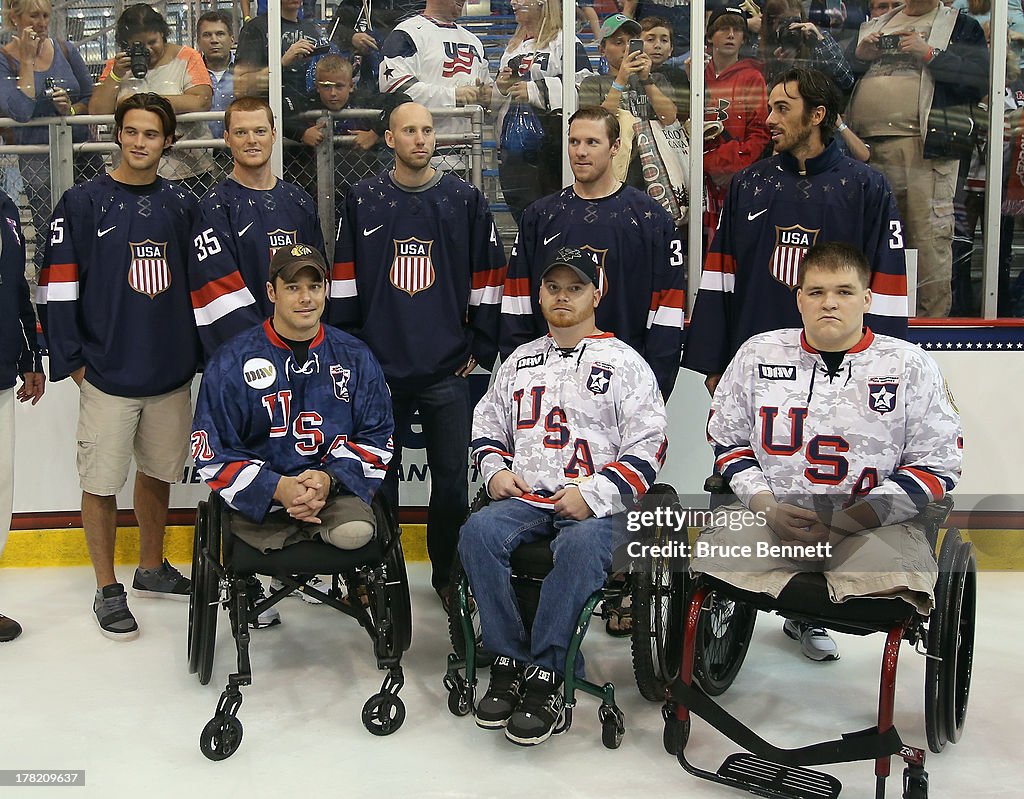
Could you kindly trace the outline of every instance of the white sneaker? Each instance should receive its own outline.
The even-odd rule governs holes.
[[[317,576],[312,576],[306,583],[307,586],[314,588],[326,594],[329,593],[332,587],[332,580],[324,580]],[[322,604],[321,600],[306,594],[300,591],[292,591],[288,596],[297,596],[307,603],[315,605]],[[285,588],[284,584],[276,578],[272,578],[271,583],[271,591],[276,592]]]
[[[281,624],[281,616],[275,605],[260,612],[255,622],[251,622],[250,626],[254,629],[261,629]],[[254,576],[247,581],[248,595],[248,603],[250,608],[266,599],[262,583]]]
[[[787,619],[782,629],[789,638],[800,641],[802,653],[810,659],[820,662],[838,660],[840,656],[838,646],[825,629],[820,627],[813,627],[808,623]]]

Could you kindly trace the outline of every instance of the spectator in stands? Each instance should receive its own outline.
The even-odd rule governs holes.
[[[207,111],[211,108],[213,92],[209,73],[199,52],[188,46],[169,43],[170,29],[163,16],[146,4],[139,3],[126,8],[117,21],[115,33],[120,52],[107,62],[89,103],[89,114],[111,114],[124,99],[138,93],[152,92],[167,98],[176,114]],[[165,153],[160,165],[159,176],[174,180],[185,181],[196,196],[204,195],[212,183],[213,160],[203,149],[172,150]],[[189,122],[178,124],[176,139],[210,139],[209,127],[204,122]],[[149,52],[148,71],[141,77],[136,77],[131,70],[130,47],[142,45]]]
[[[642,49],[630,51],[630,40],[643,32],[639,23],[623,14],[616,14],[607,18],[602,27],[602,40],[598,50],[608,62],[609,70],[608,75],[595,75],[583,79],[579,91],[579,107],[601,106],[618,117],[621,136],[619,152],[613,163],[616,178],[640,189],[646,188],[637,152],[633,145],[633,125],[636,120],[658,120],[663,125],[668,125],[677,120],[677,110],[669,95],[673,91],[664,75],[652,72],[652,60]]]
[[[70,116],[86,112],[93,89],[93,83],[85,63],[73,44],[49,36],[50,0],[8,0],[4,4],[4,24],[15,35],[0,51],[0,113],[23,123],[38,117]],[[47,154],[20,154],[18,158],[36,234],[34,261],[37,268],[41,266],[48,220],[53,204],[51,195],[49,161]],[[6,143],[22,145],[48,144],[49,132],[46,126],[13,129],[6,132]],[[97,155],[79,154],[74,161],[76,183],[91,178],[102,170],[102,161]],[[72,141],[81,142],[89,139],[89,127],[75,124],[72,128]]]
[[[622,0],[622,10],[625,15],[637,20],[641,20],[648,16],[654,16],[667,21],[673,34],[672,43],[673,47],[668,57],[673,55],[684,56],[690,49],[690,0],[677,1],[679,0]]]
[[[667,19],[649,16],[639,19],[641,30],[640,38],[643,42],[644,52],[650,57],[652,65],[651,70],[652,74],[659,74],[664,76],[670,85],[672,92],[668,95],[676,107],[677,118],[682,121],[690,120],[690,85],[689,76],[686,70],[673,65],[670,61],[673,50],[673,27]]]
[[[739,57],[747,36],[745,16],[739,8],[724,7],[712,12],[707,29],[711,58],[705,66],[706,108],[704,121],[714,121],[718,135],[705,141],[704,163],[708,196],[708,207],[705,219],[708,245],[712,238],[733,174],[760,159],[769,141],[767,125],[767,88],[758,63],[753,59]]]
[[[903,0],[870,0],[869,5],[869,18],[873,19],[888,13],[903,4]]]
[[[399,22],[420,12],[424,5],[424,0],[377,0],[371,4],[362,0],[341,0],[337,6],[331,29],[333,41],[352,62],[356,85],[368,89],[377,87],[379,80],[379,69],[382,57],[381,48],[386,38]]]
[[[502,102],[495,124],[500,146],[499,172],[503,195],[517,222],[525,207],[535,200],[561,188],[562,58],[561,22],[562,14],[560,0],[514,0],[512,5],[517,21],[517,27],[502,56],[496,81],[494,103]],[[591,73],[590,62],[582,43],[576,38],[576,85]],[[517,129],[527,122],[535,122],[543,128],[543,139],[527,142],[515,136]]]
[[[764,72],[767,83],[772,85],[779,76],[794,67],[814,68],[828,75],[843,93],[847,94],[852,90],[855,80],[847,59],[832,34],[807,21],[800,0],[766,0],[756,53],[765,63]]]
[[[486,107],[490,103],[492,88],[487,59],[483,45],[478,37],[455,21],[462,13],[465,0],[427,0],[424,12],[399,23],[386,39],[383,46],[379,82],[380,91],[390,94],[401,92],[428,108],[451,107],[478,104]],[[440,118],[434,123],[437,135],[467,133],[471,127],[470,119]],[[445,155],[449,155],[448,168],[458,168],[462,160],[442,143],[436,150],[435,168],[443,165]]]
[[[202,13],[196,24],[196,45],[204,60],[211,80],[213,95],[211,111],[224,111],[234,98],[234,53],[233,17],[230,12],[222,10],[213,10]],[[222,121],[208,123],[211,134],[214,138],[222,138],[224,131],[224,125]]]
[[[918,250],[917,314],[930,317],[948,315],[951,305],[953,206],[959,160],[964,154],[953,140],[959,118],[970,124],[970,110],[986,92],[988,81],[988,57],[984,34],[976,21],[941,4],[939,0],[907,0],[906,5],[864,24],[850,62],[860,78],[846,116],[872,148],[872,165],[885,174],[894,191],[906,229],[907,246]],[[898,41],[880,37],[897,35]],[[965,128],[961,139],[969,141]]]
[[[266,14],[268,10],[268,4],[267,0],[256,0],[255,10],[250,0],[240,0],[240,5],[243,19],[243,23],[247,23],[253,19],[253,9],[256,15],[262,14]],[[318,4],[317,0],[302,0],[300,6],[299,15],[299,19],[317,20]]]
[[[282,71],[282,88],[286,96],[296,97],[306,93],[308,67],[318,45],[326,43],[326,36],[321,26],[310,19],[300,19],[301,0],[281,0],[281,38],[280,43]],[[269,96],[268,40],[268,17],[265,11],[245,24],[240,32],[235,62],[235,96]]]

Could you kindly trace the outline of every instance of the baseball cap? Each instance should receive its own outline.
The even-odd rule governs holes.
[[[714,24],[720,17],[727,15],[733,15],[738,17],[742,22],[745,31],[747,28],[746,15],[741,8],[734,6],[722,6],[713,10],[708,20],[706,27],[706,31],[712,31]]]
[[[598,268],[594,259],[583,253],[580,249],[572,247],[564,247],[559,250],[541,275],[542,279],[548,272],[557,267],[562,266],[570,268],[584,281],[593,283],[595,286],[599,286]]]
[[[316,249],[304,244],[293,244],[277,250],[271,261],[269,269],[269,280],[272,284],[277,276],[286,282],[293,280],[300,270],[307,267],[314,269],[325,281],[327,277],[327,268],[322,254]]]
[[[626,33],[637,34],[641,34],[642,28],[638,22],[622,13],[617,13],[606,18],[603,23],[600,30],[601,40],[607,39],[626,25]]]

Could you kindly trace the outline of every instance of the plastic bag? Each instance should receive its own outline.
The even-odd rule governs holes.
[[[500,144],[501,148],[510,152],[528,155],[535,155],[540,151],[545,135],[544,129],[536,112],[529,103],[517,102],[511,105],[505,116]]]

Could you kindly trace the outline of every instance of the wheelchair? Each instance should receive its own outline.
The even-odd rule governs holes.
[[[928,747],[935,754],[961,737],[965,721],[972,669],[976,602],[976,564],[972,546],[955,527],[949,527],[938,546],[939,533],[954,503],[949,496],[925,508],[917,518],[937,555],[938,573],[934,609],[926,619],[901,598],[864,598],[832,603],[822,573],[796,574],[778,598],[740,589],[708,575],[698,574],[691,581],[684,614],[673,621],[683,629],[682,665],[663,708],[665,748],[689,774],[762,796],[789,799],[838,796],[843,785],[834,777],[807,767],[859,760],[875,760],[875,799],[883,799],[894,753],[904,760],[903,799],[925,799],[929,793],[924,750],[903,743],[893,724],[896,674],[900,645],[904,639],[927,658],[925,673],[925,722]],[[876,727],[798,749],[781,749],[767,743],[710,698],[722,694],[733,682],[746,654],[758,609],[852,635],[887,632],[882,660]],[[695,766],[687,760],[685,752],[693,712],[747,751],[729,756],[715,773]],[[721,482],[709,479],[710,490],[724,493]]]
[[[215,492],[198,505],[192,561],[193,590],[189,605],[188,642],[189,673],[197,674],[200,684],[207,685],[212,675],[219,605],[227,609],[237,655],[237,672],[230,674],[215,713],[200,734],[200,749],[206,757],[217,762],[231,756],[241,744],[243,729],[237,714],[243,699],[240,688],[252,683],[249,653],[250,622],[296,589],[357,620],[372,639],[378,668],[388,672],[380,689],[362,707],[362,722],[369,732],[378,736],[390,735],[401,727],[407,712],[398,694],[404,683],[401,657],[411,643],[412,626],[411,601],[399,527],[388,503],[379,494],[371,503],[377,524],[374,539],[359,550],[343,550],[321,541],[305,541],[263,554],[231,533],[232,512]],[[284,585],[259,602],[251,602],[247,581],[257,575],[276,577]],[[354,597],[353,584],[366,587],[366,601],[342,602],[338,576],[344,578]],[[333,574],[333,588],[325,592],[305,584],[314,574]]]
[[[671,620],[680,618],[685,592],[685,569],[675,570],[668,559],[651,558],[641,567],[633,565],[625,582],[611,579],[589,597],[579,614],[575,630],[567,651],[563,688],[565,711],[562,723],[552,731],[555,735],[570,729],[577,690],[601,699],[599,718],[602,728],[602,743],[609,749],[618,749],[625,731],[624,715],[616,704],[614,684],[598,685],[575,676],[575,663],[583,638],[594,615],[608,618],[603,605],[630,597],[632,604],[631,651],[635,678],[641,694],[650,701],[665,701],[667,688],[678,672],[681,649],[681,628]],[[456,717],[475,712],[477,667],[489,664],[493,656],[481,648],[479,622],[466,576],[457,555],[452,574],[452,597],[449,608],[449,630],[454,651],[449,655],[444,685],[448,692],[448,709]],[[527,630],[531,628],[543,581],[553,568],[553,556],[548,539],[520,545],[511,555],[512,583]],[[666,505],[678,507],[676,491],[666,484],[654,484],[645,496]],[[482,488],[471,505],[470,513],[480,510],[491,501]],[[653,532],[657,540],[667,539],[669,531],[659,528]]]

